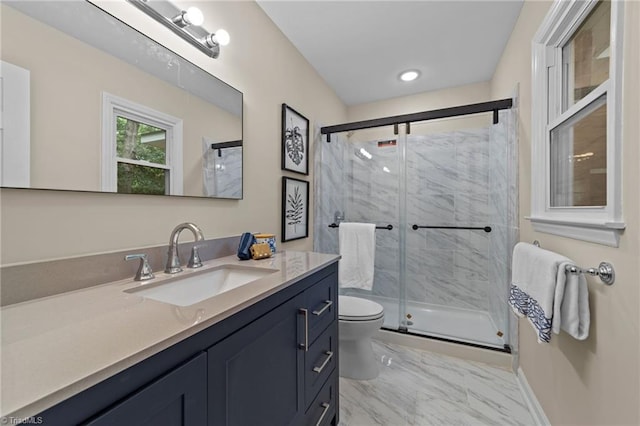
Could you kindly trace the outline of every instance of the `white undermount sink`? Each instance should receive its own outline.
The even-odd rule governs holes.
[[[163,284],[152,285],[148,288],[137,288],[124,291],[165,303],[180,306],[189,306],[233,289],[250,283],[267,275],[278,272],[277,269],[246,267],[234,265],[222,265],[205,272],[192,274],[183,278],[177,277]]]

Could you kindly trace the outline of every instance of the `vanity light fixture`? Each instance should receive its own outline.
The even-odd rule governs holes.
[[[202,39],[202,43],[203,43],[210,47],[213,47],[217,45],[221,46],[225,46],[229,44],[230,40],[230,36],[228,32],[224,29],[220,29],[216,32],[208,35]]]
[[[182,11],[176,16],[171,21],[182,28],[191,25],[201,26],[204,21],[204,16],[202,12],[196,7],[189,7],[186,11]]]
[[[217,58],[220,53],[220,46],[225,46],[229,43],[230,39],[229,33],[223,29],[219,29],[214,33],[208,31],[201,26],[204,21],[204,16],[201,10],[196,7],[189,7],[186,11],[177,7],[167,0],[127,0],[132,4],[163,25],[210,57]]]

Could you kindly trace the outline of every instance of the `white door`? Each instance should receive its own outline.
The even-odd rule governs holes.
[[[0,108],[0,186],[7,187],[30,187],[30,71],[0,60],[0,95],[1,99]]]

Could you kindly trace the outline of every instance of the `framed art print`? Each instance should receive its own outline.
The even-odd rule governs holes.
[[[282,169],[305,175],[309,174],[308,170],[309,156],[308,158],[309,144],[309,120],[286,104],[282,104]]]
[[[309,202],[309,183],[295,178],[283,177],[282,186],[282,241],[284,242],[308,237],[308,224],[309,212],[308,208]]]

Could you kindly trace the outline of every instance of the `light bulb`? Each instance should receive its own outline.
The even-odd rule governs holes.
[[[403,81],[407,82],[415,80],[420,74],[419,71],[415,70],[410,70],[404,72],[400,74],[400,79]]]
[[[221,46],[225,46],[229,44],[230,40],[230,36],[228,32],[226,30],[222,29],[218,29],[215,33],[213,38],[215,42]]]
[[[196,7],[189,7],[185,13],[184,11],[183,17],[186,22],[190,25],[201,26],[204,21],[204,16],[202,12]]]

